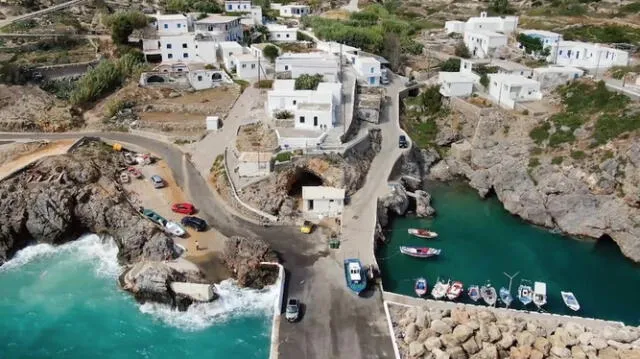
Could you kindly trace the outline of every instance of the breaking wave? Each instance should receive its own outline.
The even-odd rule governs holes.
[[[277,296],[277,285],[272,285],[259,290],[238,287],[233,280],[228,279],[216,285],[219,298],[212,302],[195,304],[190,306],[186,312],[180,312],[167,305],[154,303],[146,303],[140,306],[141,312],[148,314],[168,325],[189,331],[196,331],[205,329],[212,326],[221,324],[233,318],[242,317],[271,316],[273,312],[274,302]]]

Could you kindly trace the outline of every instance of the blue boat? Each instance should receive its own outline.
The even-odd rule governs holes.
[[[521,284],[518,289],[518,298],[523,305],[526,306],[532,302],[533,298],[533,291],[528,281],[523,280]]]
[[[507,308],[510,305],[513,299],[512,295],[511,294],[507,288],[503,287],[501,287],[499,291],[499,295],[500,299],[505,305]]]
[[[352,259],[354,258],[344,260],[345,279],[348,287],[355,292],[359,294],[366,289],[367,285],[367,271],[358,259]]]

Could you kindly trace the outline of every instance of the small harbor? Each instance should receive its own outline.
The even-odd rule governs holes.
[[[417,298],[415,285],[418,278],[425,278],[429,284],[425,299],[433,299],[432,290],[438,280],[464,283],[464,290],[455,302],[485,305],[482,299],[475,302],[469,298],[468,290],[473,284],[481,287],[490,281],[496,292],[502,287],[508,288],[510,279],[504,273],[514,276],[511,285],[511,309],[537,311],[534,302],[524,306],[518,298],[518,288],[523,280],[533,287],[535,282],[546,283],[546,301],[541,312],[621,321],[629,325],[640,325],[637,307],[640,296],[640,266],[625,258],[612,240],[577,240],[533,226],[506,212],[496,198],[482,199],[463,183],[448,184],[430,183],[427,189],[433,197],[433,205],[437,212],[436,217],[429,219],[406,217],[395,218],[385,234],[389,242],[380,248],[377,255],[385,291]],[[417,258],[401,254],[399,246],[429,247],[441,250],[440,255],[428,258]],[[427,228],[438,233],[438,238],[424,239],[408,233],[408,228]],[[560,291],[573,293],[580,304],[580,309],[574,312],[565,305]],[[496,307],[505,307],[504,303],[498,298]]]

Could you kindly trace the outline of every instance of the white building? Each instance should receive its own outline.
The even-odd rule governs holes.
[[[150,25],[155,28],[160,36],[165,35],[173,35],[187,33],[189,30],[189,20],[187,16],[183,14],[157,14],[153,16],[156,20]]]
[[[345,189],[322,186],[303,186],[302,189],[303,209],[302,210],[304,214],[320,217],[336,217],[341,215],[344,209]]]
[[[483,30],[474,30],[472,31],[465,31],[463,39],[464,43],[474,57],[483,58],[491,57],[499,48],[507,45],[508,38],[504,35],[493,31]]]
[[[287,5],[282,5],[279,7],[280,17],[300,17],[308,15],[312,12],[308,5],[292,4]]]
[[[438,84],[440,84],[440,94],[446,97],[467,97],[471,95],[473,91],[473,84],[479,81],[478,76],[472,73],[460,72],[439,72],[438,79]]]
[[[232,79],[222,70],[211,69],[207,69],[200,65],[196,64],[189,64],[182,62],[176,62],[169,64],[162,64],[158,66],[152,71],[142,73],[139,82],[140,86],[151,86],[181,89],[186,89],[190,87],[196,90],[208,89],[233,83]]]
[[[239,176],[242,177],[260,177],[269,175],[271,171],[271,160],[272,154],[267,152],[241,152],[238,158],[238,164],[236,168]]]
[[[486,65],[488,66],[497,67],[497,73],[518,75],[530,78],[533,74],[533,69],[525,65],[515,62],[507,60],[493,59]]]
[[[584,71],[575,67],[555,66],[550,66],[546,67],[534,68],[532,78],[540,83],[542,89],[551,89],[561,85],[563,85],[584,75]]]
[[[253,19],[254,25],[259,25],[263,23],[263,19],[262,8],[259,6],[252,6],[251,9],[251,18]]]
[[[194,28],[196,32],[204,32],[221,34],[221,37],[226,41],[241,41],[243,38],[243,29],[240,21],[240,17],[233,16],[211,15],[205,18],[194,22]]]
[[[298,129],[313,130],[324,131],[333,128],[337,120],[337,113],[342,100],[342,85],[339,83],[331,83],[323,82],[319,84],[316,90],[295,90],[295,80],[275,80],[273,84],[273,89],[267,93],[267,110],[270,115],[285,110],[293,113],[294,117],[294,127]]]
[[[232,71],[236,67],[235,58],[236,55],[241,55],[245,52],[242,46],[236,42],[230,41],[226,41],[218,43],[218,53],[223,62],[224,66],[228,71]]]
[[[224,6],[225,12],[250,12],[252,7],[251,0],[227,0],[224,2]]]
[[[266,27],[269,32],[269,41],[286,42],[295,42],[297,39],[297,28],[289,27],[285,25],[275,24],[267,24]]]
[[[571,41],[560,41],[558,45],[552,47],[550,54],[546,61],[559,65],[579,67],[585,69],[606,69],[615,66],[627,66],[629,63],[629,53],[625,51],[612,48],[599,44]]]
[[[561,34],[549,31],[543,30],[537,30],[532,29],[528,30],[523,30],[519,32],[535,39],[539,39],[544,47],[551,47],[556,45],[564,39]]]
[[[542,94],[540,90],[540,83],[536,81],[519,75],[503,74],[489,74],[488,76],[490,81],[489,86],[489,96],[500,106],[510,109],[514,109],[517,102],[532,101],[542,99]]]
[[[360,83],[365,86],[380,86],[381,70],[381,63],[373,57],[363,56],[357,56],[352,63],[357,75],[359,82]]]
[[[236,74],[237,74],[239,78],[247,80],[248,79],[257,79],[259,76],[259,67],[258,58],[249,53],[244,53],[242,54],[233,55],[233,61],[232,61],[235,65]]]
[[[447,33],[464,33],[468,31],[487,31],[500,32],[505,34],[509,34],[516,31],[518,24],[518,16],[499,16],[489,17],[486,12],[481,12],[479,17],[471,17],[466,22],[458,21],[449,21],[445,22],[445,28]]]
[[[301,75],[306,74],[312,75],[317,74],[322,74],[325,82],[333,82],[338,80],[338,75],[340,70],[339,59],[336,55],[318,52],[314,53],[285,53],[278,57],[275,62],[275,69],[276,73],[280,73],[289,72],[293,79],[297,78]]]

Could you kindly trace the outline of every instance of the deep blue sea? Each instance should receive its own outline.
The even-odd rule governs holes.
[[[38,245],[26,248],[0,268],[0,358],[116,358],[120,359],[133,358],[267,358],[269,354],[272,308],[276,294],[274,287],[259,291],[237,288],[230,280],[218,284],[219,301],[191,306],[187,312],[177,312],[165,305],[137,304],[129,294],[118,288],[116,280],[122,268],[116,262],[117,248],[110,240],[105,243],[97,236],[89,235],[63,246]]]

